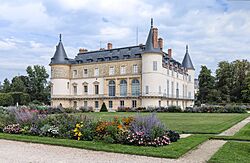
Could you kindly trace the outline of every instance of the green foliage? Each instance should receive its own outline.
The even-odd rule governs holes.
[[[184,111],[184,112],[201,113],[247,113],[246,108],[238,106],[235,106],[227,105],[225,106],[210,106],[194,107],[195,108],[191,107],[186,107]]]
[[[0,93],[0,106],[9,106],[13,105],[13,101],[14,101],[12,96],[8,93]]]
[[[11,105],[15,105],[17,103],[21,105],[26,105],[30,102],[30,98],[29,94],[21,92],[10,92],[9,94],[11,95],[13,99],[13,104]]]
[[[100,112],[108,112],[105,102],[104,104],[104,101],[100,110]]]
[[[26,92],[27,90],[26,86],[25,85],[21,78],[18,76],[17,76],[12,79],[11,90],[13,92]]]
[[[1,92],[6,93],[10,92],[11,90],[11,86],[10,81],[6,78],[3,83],[3,87],[1,91]]]
[[[48,86],[47,79],[49,76],[46,71],[45,67],[43,66],[36,65],[32,67],[30,66],[27,67],[26,71],[28,75],[29,83],[29,93],[32,94],[31,98],[32,102],[33,100],[37,100],[41,102],[48,103],[49,101],[49,99],[48,98],[50,93],[48,89],[47,88]]]

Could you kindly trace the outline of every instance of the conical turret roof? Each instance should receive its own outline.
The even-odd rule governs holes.
[[[61,40],[61,33],[59,37],[60,38],[59,41],[58,45],[56,47],[56,51],[54,55],[51,59],[51,63],[49,64],[68,64],[69,62],[69,60],[65,51],[63,44]]]
[[[158,48],[154,48],[153,43],[153,20],[151,17],[151,26],[148,36],[145,46],[145,51],[143,52],[161,52],[159,45]]]
[[[188,52],[188,45],[186,45],[186,52],[184,58],[182,62],[182,66],[188,69],[190,69],[195,70],[194,65],[193,67],[192,61]]]

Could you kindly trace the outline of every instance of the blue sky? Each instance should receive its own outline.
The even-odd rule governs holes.
[[[89,50],[95,50],[101,47],[106,47],[106,42],[112,42],[114,47],[130,46],[136,44],[136,28],[138,28],[139,43],[145,43],[150,25],[150,18],[154,17],[154,24],[159,30],[159,34],[164,40],[164,49],[173,48],[173,58],[181,62],[184,56],[185,50],[185,45],[189,44],[190,54],[196,69],[196,74],[198,74],[201,65],[206,65],[214,71],[219,61],[226,60],[231,61],[237,59],[246,59],[250,60],[250,1],[224,0],[191,0],[187,1],[175,0],[103,0],[35,0],[0,0],[0,81],[3,81],[6,77],[10,79],[14,76],[25,74],[25,70],[27,66],[37,64],[44,65],[49,72],[49,62],[54,53],[56,44],[58,43],[58,35],[62,32],[64,46],[69,57],[73,58],[77,53],[79,48],[85,48]]]

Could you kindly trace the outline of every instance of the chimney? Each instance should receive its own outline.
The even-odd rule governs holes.
[[[107,48],[108,50],[112,49],[112,43],[107,43]]]
[[[162,51],[163,48],[164,43],[163,45],[163,39],[161,38],[159,38],[158,41],[159,46]]]
[[[154,48],[158,48],[158,29],[157,28],[153,28],[153,46]]]
[[[171,58],[172,58],[172,49],[168,49],[168,57]]]
[[[81,48],[79,49],[79,53],[84,53],[88,51],[87,49]]]

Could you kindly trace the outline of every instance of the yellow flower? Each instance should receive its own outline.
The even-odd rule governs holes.
[[[80,124],[76,124],[76,128],[80,128]]]
[[[79,136],[77,140],[80,140],[80,138]]]

